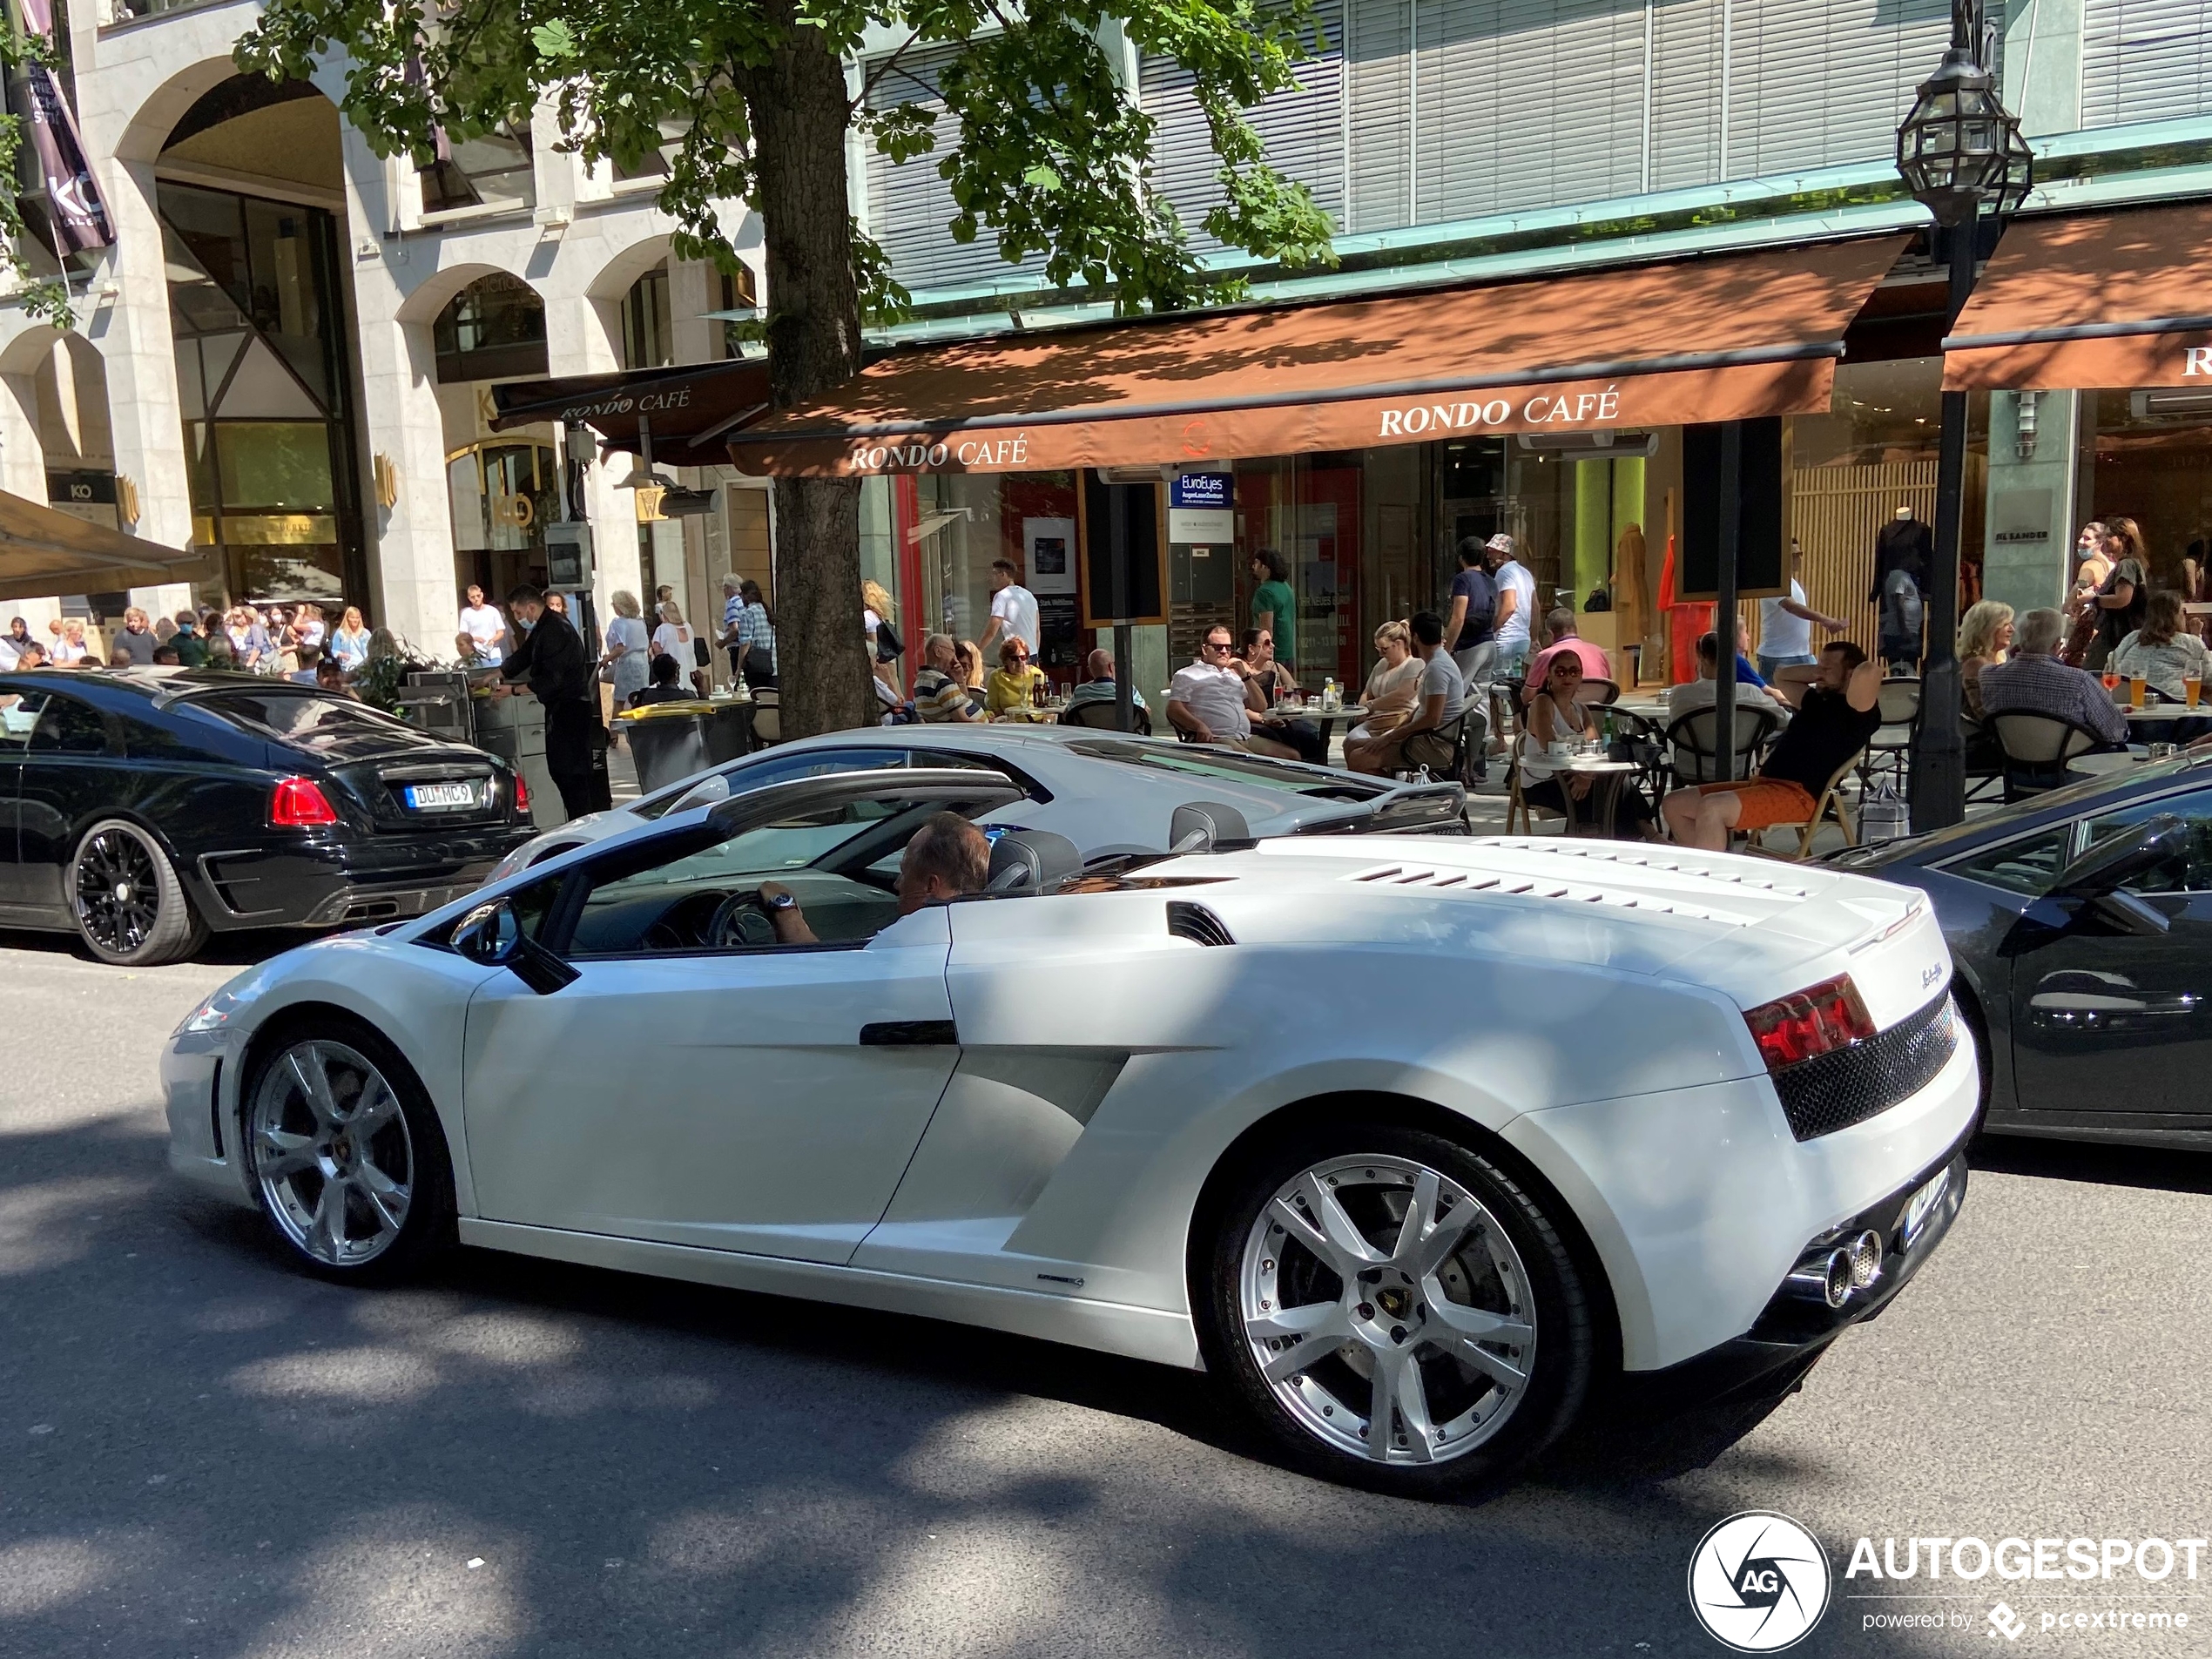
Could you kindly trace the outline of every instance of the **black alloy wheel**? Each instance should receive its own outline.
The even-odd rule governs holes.
[[[72,916],[79,934],[94,955],[106,963],[137,967],[159,965],[188,955],[204,940],[206,931],[165,853],[145,829],[126,820],[116,819],[97,824],[79,842],[68,878]]]

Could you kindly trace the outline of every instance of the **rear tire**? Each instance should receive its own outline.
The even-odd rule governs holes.
[[[334,1282],[381,1285],[408,1277],[455,1242],[457,1214],[449,1155],[435,1109],[411,1068],[390,1043],[363,1023],[334,1015],[293,1025],[260,1046],[240,1096],[245,1162],[258,1205],[289,1257],[304,1270]]]
[[[1455,1498],[1501,1487],[1571,1424],[1589,1387],[1595,1344],[1587,1294],[1557,1225],[1539,1200],[1501,1168],[1460,1143],[1421,1130],[1345,1123],[1299,1130],[1263,1151],[1239,1170],[1195,1241],[1193,1303],[1206,1366],[1237,1406],[1300,1468],[1325,1479],[1416,1499]]]
[[[179,960],[196,951],[207,934],[165,851],[146,830],[119,818],[98,823],[80,840],[68,873],[71,913],[80,937],[97,959],[114,966],[150,967]]]

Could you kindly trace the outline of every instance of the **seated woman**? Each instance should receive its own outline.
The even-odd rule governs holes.
[[[2182,595],[2176,589],[2161,588],[2151,594],[2141,626],[2121,639],[2107,661],[2107,671],[2126,678],[2140,677],[2168,699],[2186,701],[2185,680],[2194,678],[2202,684],[2209,654],[2203,640],[2188,630]]]
[[[684,665],[677,656],[664,651],[652,657],[650,684],[630,695],[627,706],[634,709],[667,701],[693,699],[693,692],[680,683]]]
[[[1957,644],[1962,698],[1966,714],[1977,721],[1983,718],[1979,678],[1982,669],[2006,662],[2012,644],[2014,617],[2013,608],[1999,601],[1981,600],[1969,608],[1959,624]]]
[[[1364,740],[1381,737],[1405,721],[1415,707],[1424,664],[1413,651],[1410,629],[1406,621],[1392,620],[1377,628],[1372,637],[1379,658],[1360,698],[1368,715],[1347,734],[1347,740]]]
[[[1550,659],[1544,687],[1529,699],[1521,761],[1522,798],[1531,805],[1576,818],[1596,784],[1594,777],[1565,771],[1577,743],[1597,737],[1597,719],[1579,698],[1584,683],[1583,663],[1573,653],[1560,653]],[[1623,779],[1614,811],[1616,828],[1624,837],[1654,838],[1654,818],[1649,804]]]
[[[1042,671],[1029,663],[1028,645],[1019,636],[1008,637],[999,648],[1000,666],[990,673],[985,684],[985,710],[990,717],[1027,718],[1047,679]]]

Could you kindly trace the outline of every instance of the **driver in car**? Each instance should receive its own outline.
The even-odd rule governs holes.
[[[933,814],[907,842],[901,861],[896,891],[899,916],[904,917],[923,907],[985,890],[991,848],[985,834],[967,819],[949,811]],[[758,897],[769,916],[779,945],[819,943],[794,894],[780,881],[762,883]]]

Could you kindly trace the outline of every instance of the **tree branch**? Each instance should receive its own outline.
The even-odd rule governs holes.
[[[868,101],[883,76],[888,72],[903,53],[918,41],[921,31],[917,28],[904,43],[887,54],[866,78],[856,98],[847,104],[848,118],[867,109]]]

